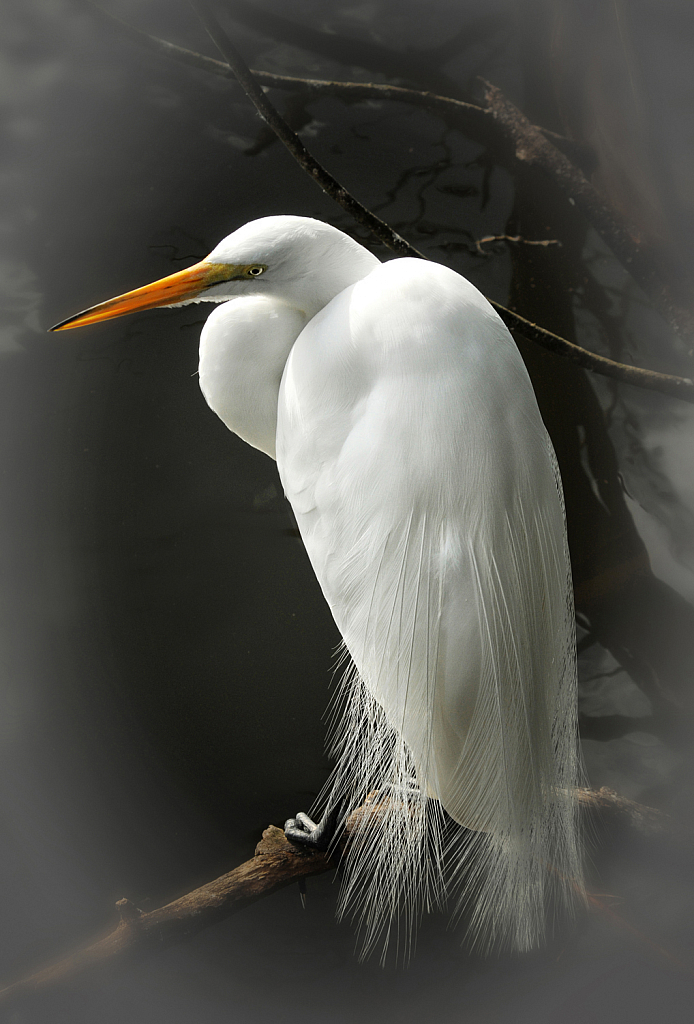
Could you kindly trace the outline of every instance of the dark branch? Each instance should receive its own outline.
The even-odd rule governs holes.
[[[337,95],[344,99],[354,101],[377,98],[417,105],[455,117],[474,137],[487,139],[491,131],[505,147],[511,146],[513,158],[521,164],[533,166],[550,177],[582,213],[649,297],[667,321],[680,333],[690,334],[694,326],[692,312],[679,306],[661,273],[655,253],[640,244],[633,232],[564,153],[571,141],[550,131],[531,124],[497,87],[485,82],[487,107],[424,91],[382,84],[324,81],[253,72],[257,81],[264,85],[284,89],[299,90],[308,95]],[[90,2],[90,6],[131,38],[168,57],[228,78],[234,74],[228,65],[140,32],[107,14]]]
[[[694,404],[694,383],[691,379],[662,373],[618,362],[591,352],[531,322],[492,300],[488,300],[498,313],[509,329],[538,344],[545,349],[563,357],[583,368],[618,381],[678,398]]]
[[[252,75],[262,86],[300,93],[307,96],[336,96],[346,102],[359,102],[367,100],[387,100],[406,103],[455,117],[473,136],[480,137],[494,126],[490,111],[473,103],[444,96],[431,92],[387,84],[348,82],[281,75],[253,69]],[[231,81],[236,81],[236,77],[229,64],[182,47],[144,32],[122,21],[104,10],[90,0],[80,0],[94,13],[123,35],[153,52],[188,66],[199,69]],[[571,140],[548,129],[538,127],[539,131],[563,150],[580,151],[581,158],[586,159],[586,152]]]
[[[533,162],[539,169],[549,172],[554,182],[572,199],[642,288],[670,325],[680,333],[691,334],[694,323],[691,311],[680,307],[664,279],[654,250],[640,245],[638,237],[573,164],[539,133],[542,144],[539,148],[531,131],[533,127],[515,106],[506,99],[498,88],[485,83],[487,108],[513,147],[516,160]],[[424,52],[404,55],[378,45],[374,54],[370,53],[368,41],[353,42],[340,36],[332,36],[268,11],[251,7],[242,0],[226,0],[226,5],[234,11],[234,16],[261,33],[326,53],[343,62],[363,64],[366,53],[370,55],[370,66],[393,77],[399,74],[427,80],[446,91],[451,83],[432,69],[431,57]],[[460,48],[467,32],[474,34],[474,26],[468,25],[454,38],[456,49]],[[486,25],[483,30],[489,32],[490,26]]]
[[[660,810],[631,800],[606,787],[596,790],[584,788],[577,790],[578,803],[584,812],[598,815],[606,822],[622,828],[644,839],[663,839],[677,843],[691,843],[694,838],[690,830]]]
[[[225,0],[224,4],[233,19],[261,35],[319,54],[348,66],[357,66],[406,81],[425,81],[435,88],[445,91],[455,85],[450,77],[440,70],[448,60],[466,46],[471,46],[503,24],[499,16],[483,16],[466,25],[440,47],[429,50],[410,50],[402,52],[366,39],[351,39],[343,35],[329,34],[244,0]]]

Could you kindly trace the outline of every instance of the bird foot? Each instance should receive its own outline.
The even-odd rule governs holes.
[[[344,821],[346,809],[341,802],[329,808],[317,824],[303,812],[298,812],[295,818],[290,818],[285,822],[284,831],[287,838],[298,845],[310,848],[319,851],[327,851],[341,831]]]

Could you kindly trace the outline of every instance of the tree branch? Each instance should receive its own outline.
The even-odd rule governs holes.
[[[121,920],[111,932],[86,944],[70,954],[0,990],[0,1007],[5,1008],[30,995],[48,992],[104,964],[126,959],[134,954],[163,948],[184,940],[293,882],[334,869],[338,859],[298,847],[287,840],[282,830],[271,824],[264,832],[253,857],[233,870],[154,911],[144,913],[125,898],[117,902]],[[604,788],[598,791],[583,789],[576,791],[583,812],[596,813],[605,821],[627,829],[633,835],[648,840],[691,841],[691,836],[662,812],[626,799],[611,790]],[[380,804],[376,794],[348,817],[340,844],[343,851],[356,828],[363,829],[365,818],[380,816]],[[591,896],[591,902],[603,910],[599,898]]]
[[[508,328],[584,368],[619,381],[694,403],[694,383],[691,379],[667,374],[621,363],[593,353],[529,321],[515,312],[490,299]],[[371,84],[330,82],[275,75],[264,72],[251,73],[234,49],[235,63],[241,62],[251,82],[254,76],[261,82],[282,88],[301,88],[315,95],[334,94],[355,100],[378,97],[423,105],[433,109],[454,109],[468,119],[468,126],[488,127],[492,112],[468,103],[400,87]],[[283,141],[292,154],[329,195],[390,248],[402,255],[427,258],[360,204],[315,160],[254,82],[253,92],[265,108],[273,111],[273,120],[282,123]],[[236,77],[230,65],[199,54],[135,29],[110,15],[89,0],[82,0],[93,11],[130,38],[167,57],[227,78]],[[544,131],[530,126],[537,133]]]
[[[259,899],[306,876],[322,873],[337,866],[324,854],[305,851],[288,842],[281,829],[271,825],[264,832],[253,858],[227,873],[155,911],[147,913],[141,911],[126,899],[117,902],[121,920],[114,930],[34,973],[0,990],[0,1007],[5,1007],[30,994],[49,991],[105,963],[124,958],[132,953],[161,948],[185,939],[240,910]]]
[[[545,138],[540,130],[536,127],[506,98],[498,87],[484,81],[487,108],[513,146],[516,159],[520,162],[538,168],[550,177],[583,214],[650,299],[667,322],[680,334],[691,335],[694,328],[694,318],[691,311],[683,308],[676,301],[669,286],[662,278],[654,253],[639,242],[634,233],[571,161]]]
[[[167,57],[226,78],[237,78],[255,104],[255,100],[236,71],[242,66],[250,77],[266,87],[300,91],[308,95],[335,95],[352,102],[368,99],[399,101],[455,116],[474,137],[485,139],[492,133],[505,148],[510,147],[513,159],[525,166],[533,166],[552,179],[571,203],[577,207],[648,296],[664,318],[680,334],[691,335],[694,330],[694,314],[677,302],[668,283],[663,279],[655,252],[641,245],[634,233],[564,153],[576,148],[572,141],[549,130],[531,124],[497,87],[485,82],[487,107],[424,91],[383,84],[328,81],[279,75],[248,69],[222,29],[207,9],[207,19],[215,21],[214,40],[224,55],[223,45],[234,49],[235,60],[224,63],[144,33],[108,14],[90,0],[84,0],[90,8],[130,38]],[[261,113],[289,149],[288,143],[265,113]],[[273,106],[276,117],[284,121]]]
[[[425,82],[438,91],[446,92],[457,84],[444,70],[445,64],[462,51],[484,42],[501,30],[508,30],[508,20],[503,13],[484,13],[468,19],[455,34],[450,35],[441,44],[427,48],[394,49],[363,37],[358,39],[313,28],[304,21],[299,21],[280,15],[266,7],[247,0],[222,0],[233,21],[248,27],[253,32],[314,53],[348,66],[358,66],[402,81]]]
[[[545,247],[552,246],[561,246],[562,243],[557,239],[539,239],[535,240],[527,239],[519,235],[514,235],[503,234],[486,236],[474,240],[474,244],[477,250],[480,254],[484,255],[483,245],[495,242],[505,242],[524,245]]]
[[[691,843],[694,838],[691,831],[665,813],[655,808],[638,803],[620,795],[607,786],[597,790],[582,787],[576,791],[578,802],[584,812],[597,815],[605,821],[615,826],[621,827],[643,839],[664,839],[678,843]]]
[[[296,134],[282,117],[255,80],[251,72],[211,12],[206,0],[190,0],[191,5],[196,12],[210,36],[222,53],[242,87],[255,106],[258,112],[310,177],[359,223],[367,228],[380,240],[400,256],[426,257],[354,198],[310,153]]]
[[[258,84],[247,66],[210,10],[206,0],[189,0],[205,27],[261,116],[275,132],[292,155],[326,193],[399,256],[410,256],[426,259],[424,255],[358,202],[311,154],[269,100]],[[490,299],[492,305],[510,329],[581,366],[622,381],[694,402],[694,384],[692,380],[631,366],[591,353],[577,345],[527,320],[515,312]]]
[[[253,69],[252,75],[262,86],[300,93],[309,96],[336,96],[346,102],[358,102],[370,100],[401,102],[454,116],[475,137],[484,139],[491,129],[499,137],[499,130],[490,111],[476,104],[427,91],[381,83],[368,83],[315,79],[277,74]],[[126,37],[159,55],[191,67],[199,69],[231,81],[237,80],[229,64],[153,36],[122,21],[90,0],[80,0],[89,10]],[[541,133],[564,151],[570,152],[578,159],[586,160],[588,156],[587,148],[549,129],[537,127]]]

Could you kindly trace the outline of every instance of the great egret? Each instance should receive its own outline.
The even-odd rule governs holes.
[[[208,403],[232,431],[274,459],[311,561],[349,654],[342,715],[332,732],[337,764],[324,798],[328,819],[363,805],[348,847],[339,909],[356,915],[365,953],[397,932],[407,939],[421,912],[455,894],[458,912],[467,911],[469,943],[483,950],[500,943],[527,950],[542,937],[548,889],[570,906],[583,892],[574,793],[578,778],[573,604],[561,485],[556,460],[519,352],[501,320],[473,285],[445,266],[407,257],[383,263],[346,234],[318,220],[278,215],[250,222],[225,238],[202,263],[93,307],[52,328],[59,331],[148,308],[208,300],[219,303],[201,331],[199,384]],[[296,842],[325,842],[325,828],[302,814],[287,823],[287,832]]]

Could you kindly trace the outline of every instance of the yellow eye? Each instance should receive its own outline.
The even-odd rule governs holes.
[[[256,265],[248,268],[247,271],[248,276],[256,277],[261,275],[265,271],[266,267],[261,265]]]

